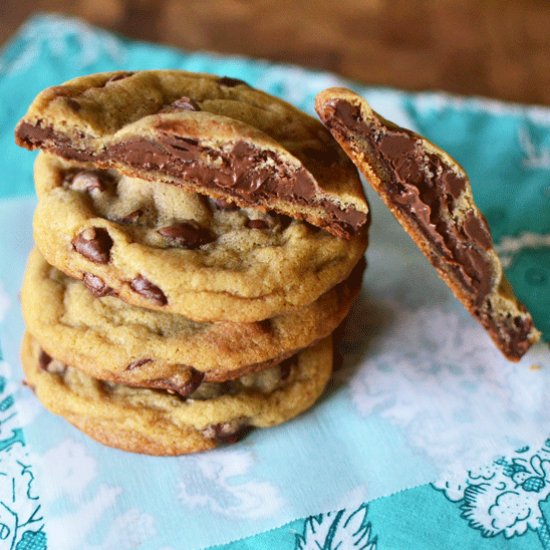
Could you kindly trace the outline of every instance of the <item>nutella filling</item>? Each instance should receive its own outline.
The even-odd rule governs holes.
[[[68,137],[57,133],[51,128],[22,123],[17,130],[17,139],[20,144],[30,148],[42,147],[66,159],[98,163],[105,166],[118,163],[140,170],[160,172],[177,181],[185,180],[209,189],[221,190],[231,197],[235,197],[248,204],[258,204],[273,196],[296,204],[321,208],[327,215],[326,227],[331,228],[336,235],[348,238],[359,231],[368,221],[368,214],[357,210],[353,207],[342,207],[325,199],[315,199],[316,183],[303,167],[296,168],[284,162],[276,152],[259,149],[243,141],[237,141],[228,150],[218,150],[200,144],[198,140],[180,137],[172,122],[162,122],[156,128],[158,135],[156,141],[140,138],[133,138],[96,153],[75,148]]]
[[[484,221],[470,209],[461,221],[451,218],[455,201],[460,197],[466,188],[467,183],[464,177],[456,173],[435,154],[425,151],[414,134],[407,130],[394,128],[383,123],[380,119],[367,123],[362,119],[359,107],[343,100],[337,100],[330,106],[332,117],[326,123],[344,133],[346,127],[360,135],[376,153],[379,162],[392,179],[384,189],[392,203],[408,217],[414,219],[419,229],[438,254],[432,258],[438,266],[450,268],[475,303],[480,306],[493,287],[493,270],[490,258],[485,254],[492,244],[491,236]]]

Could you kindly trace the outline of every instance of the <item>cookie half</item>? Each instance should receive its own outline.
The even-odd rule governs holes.
[[[180,71],[142,71],[133,73],[105,73],[81,77],[44,91],[39,94],[16,129],[16,143],[30,149],[41,148],[64,158],[92,162],[98,166],[115,168],[129,175],[156,182],[172,183],[188,191],[202,193],[246,207],[259,208],[306,220],[340,237],[350,238],[368,224],[368,208],[356,170],[317,121],[284,102],[248,86],[243,81]]]
[[[302,349],[330,335],[346,316],[361,285],[363,262],[353,271],[353,276],[325,294],[313,303],[292,313],[255,323],[198,323],[181,316],[131,306],[114,297],[95,297],[80,281],[70,278],[48,265],[37,250],[33,250],[29,257],[21,294],[22,308],[27,328],[40,344],[45,353],[96,378],[122,384],[172,390],[185,397],[206,382],[223,382],[260,371],[277,364]]]
[[[115,294],[130,304],[180,314],[197,321],[223,321],[252,322],[268,318],[309,304],[347,277],[363,255],[367,244],[366,227],[347,242],[308,224],[279,215],[228,206],[195,193],[186,193],[171,185],[122,176],[118,172],[93,169],[90,165],[64,161],[54,156],[41,153],[35,163],[35,180],[39,201],[34,220],[34,235],[36,244],[48,262],[72,277],[81,279],[98,295]]]
[[[63,417],[94,439],[106,445],[133,452],[155,455],[179,455],[211,449],[221,444],[235,442],[248,428],[273,426],[293,418],[313,405],[322,393],[330,377],[332,366],[332,343],[329,337],[316,346],[298,354],[284,384],[267,393],[257,390],[243,390],[234,394],[205,399],[182,399],[165,392],[101,382],[54,359],[42,362],[40,345],[27,333],[22,345],[22,360],[27,382],[47,409]]]
[[[474,203],[468,176],[462,167],[445,152],[418,134],[389,122],[372,110],[366,101],[354,92],[343,88],[331,88],[317,94],[315,108],[321,120],[364,175],[388,207],[436,269],[440,277],[444,280],[473,316],[482,324],[496,344],[507,358],[514,361],[519,360],[540,335],[534,326],[531,316],[517,299],[503,272],[501,264],[494,250],[491,236],[486,221]]]

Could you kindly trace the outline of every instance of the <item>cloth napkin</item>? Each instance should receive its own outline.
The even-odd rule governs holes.
[[[18,294],[27,255],[32,245],[31,215],[35,206],[32,172],[33,155],[13,144],[13,128],[39,90],[82,74],[117,69],[176,68],[239,77],[312,113],[314,94],[325,87],[345,84],[355,89],[386,117],[423,134],[455,156],[471,176],[474,195],[487,218],[511,282],[548,340],[550,329],[550,109],[432,93],[413,94],[359,85],[329,74],[242,58],[185,52],[123,39],[73,19],[41,14],[28,21],[0,55],[0,321],[0,547],[21,550],[56,549],[196,549],[218,544],[228,548],[335,549],[550,548],[550,424],[549,420],[550,356],[546,343],[538,345],[517,365],[505,361],[476,322],[465,312],[392,217],[367,188],[373,211],[369,264],[359,302],[352,312],[342,347],[344,362],[326,396],[309,412],[281,427],[256,431],[239,444],[204,454],[177,458],[156,458],[129,454],[101,446],[72,428],[67,422],[44,411],[30,391],[22,386],[18,350],[23,330]]]

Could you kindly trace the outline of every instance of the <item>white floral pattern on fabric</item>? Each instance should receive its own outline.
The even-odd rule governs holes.
[[[543,446],[535,450],[525,447],[508,457],[501,457],[487,466],[469,470],[466,476],[455,476],[443,479],[433,484],[435,488],[443,492],[450,501],[460,504],[461,516],[475,529],[480,530],[485,537],[494,537],[502,533],[507,538],[524,535],[529,529],[537,532],[541,543],[545,550],[550,548],[550,530],[548,520],[541,508],[541,504],[547,500],[550,495],[550,438]]]
[[[303,535],[296,535],[296,550],[377,550],[377,537],[372,537],[372,526],[367,520],[368,506],[363,504],[357,508],[350,511],[346,510],[341,510],[337,512],[331,512],[310,517],[305,521]]]
[[[15,404],[15,385],[9,381],[11,368],[4,361],[0,361],[0,541],[3,548],[22,550],[46,550],[46,537],[40,496],[35,485],[34,458],[26,447],[25,437],[20,427],[18,415]]]
[[[283,506],[284,502],[278,489],[268,482],[254,479],[238,482],[239,476],[247,475],[254,462],[252,452],[242,449],[221,449],[196,457],[189,457],[182,466],[178,488],[178,499],[188,507],[205,507],[217,514],[232,518],[250,518],[269,517]]]

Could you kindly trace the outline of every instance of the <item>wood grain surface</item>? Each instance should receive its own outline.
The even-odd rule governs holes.
[[[207,50],[248,55],[330,70],[369,84],[388,85],[406,89],[439,89],[464,94],[474,94],[521,102],[550,104],[550,2],[546,0],[195,0],[0,0],[0,43],[5,42],[28,16],[38,11],[52,11],[79,16],[93,23],[129,36],[193,50]]]

